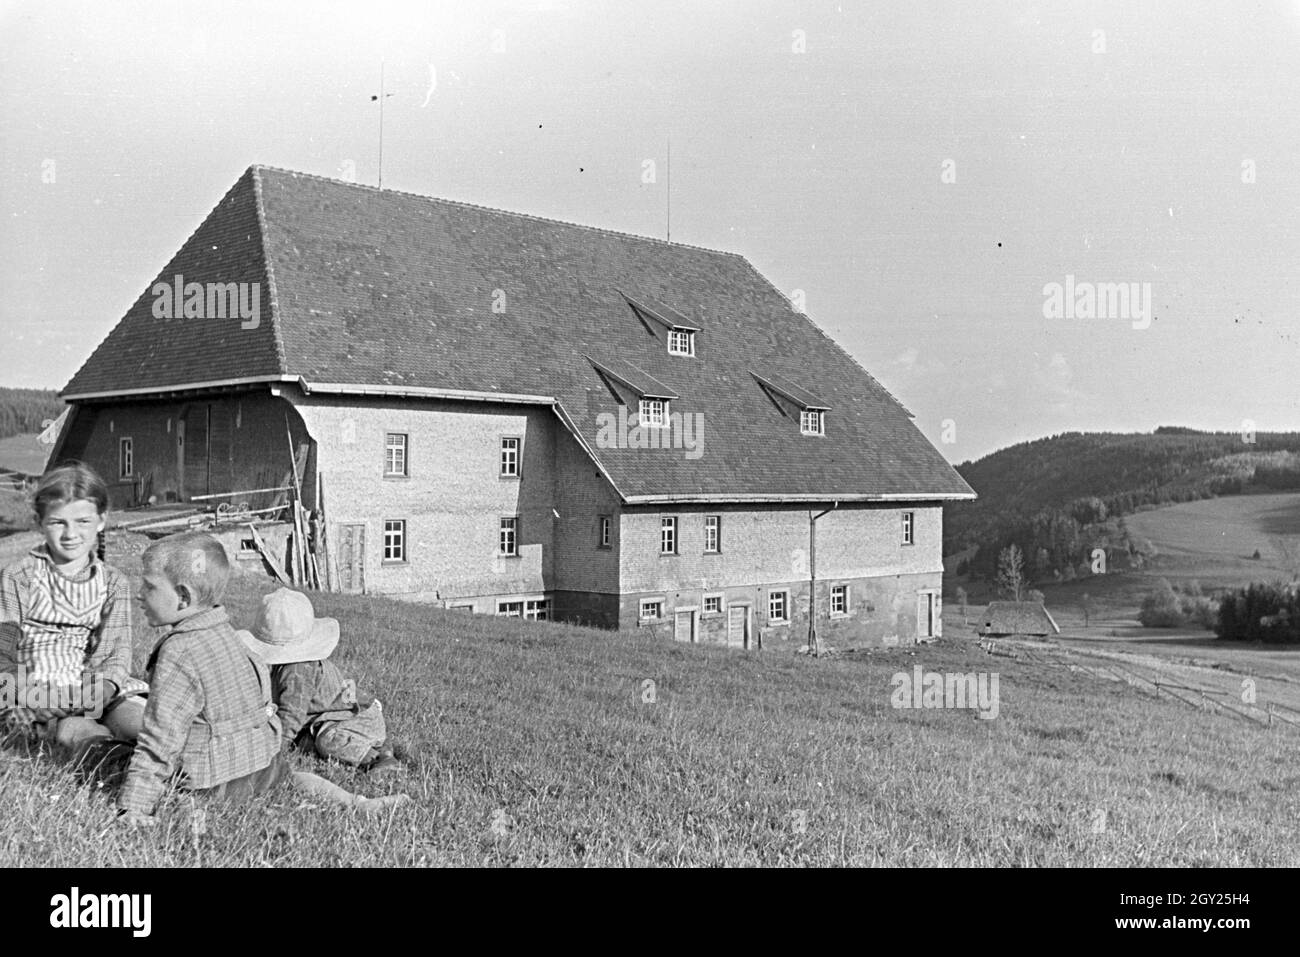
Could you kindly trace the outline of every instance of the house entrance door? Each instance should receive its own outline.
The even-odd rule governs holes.
[[[735,647],[748,648],[750,644],[750,634],[749,605],[733,605],[728,607],[727,645]]]
[[[695,611],[676,611],[674,621],[674,639],[683,642],[692,642],[696,641],[695,630]]]
[[[940,604],[939,594],[932,591],[922,591],[918,596],[917,629],[918,638],[923,639],[940,637],[941,633]]]
[[[364,573],[365,559],[365,525],[360,524],[339,525],[338,568],[341,590],[345,592],[362,593],[365,588]]]

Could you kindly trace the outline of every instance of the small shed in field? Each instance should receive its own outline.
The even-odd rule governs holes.
[[[979,631],[980,636],[1045,636],[1060,633],[1060,628],[1041,602],[996,601],[989,604],[981,620]]]

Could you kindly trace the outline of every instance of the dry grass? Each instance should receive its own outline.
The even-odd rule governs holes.
[[[986,655],[965,640],[818,660],[671,644],[637,635],[452,613],[366,597],[319,595],[317,612],[340,618],[345,638],[336,654],[345,670],[383,698],[393,731],[419,750],[406,786],[416,802],[379,820],[271,801],[210,812],[205,836],[195,837],[184,798],[169,803],[155,832],[118,831],[104,789],[78,786],[64,767],[11,754],[0,755],[0,797],[10,811],[0,829],[0,866],[528,865],[1293,865],[1300,863],[1293,733],[1215,718],[1058,668]],[[928,670],[1000,672],[1000,715],[992,721],[958,710],[894,710],[890,677],[918,663]],[[242,578],[227,601],[236,623],[247,622],[265,584]],[[110,558],[131,571],[134,560],[125,535],[112,539]],[[372,792],[375,783],[336,767],[325,772],[342,784]]]

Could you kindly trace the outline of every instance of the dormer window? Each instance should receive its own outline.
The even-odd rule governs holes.
[[[694,335],[702,329],[695,319],[662,302],[640,294],[634,299],[623,292],[622,296],[645,327],[657,336],[667,331],[668,354],[678,356],[695,357]]]
[[[694,338],[694,331],[680,327],[674,327],[669,331],[668,348],[669,355],[692,357],[695,355]]]
[[[751,374],[773,402],[782,415],[792,419],[795,409],[799,412],[801,435],[825,436],[825,415],[830,408],[823,400],[806,389],[783,377],[769,373],[761,374],[751,370]]]
[[[644,427],[663,427],[668,424],[669,404],[667,400],[659,399],[648,399],[642,398],[639,404],[639,424]]]

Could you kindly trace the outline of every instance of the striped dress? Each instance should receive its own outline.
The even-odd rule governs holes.
[[[22,667],[27,681],[65,687],[78,685],[94,675],[116,684],[119,697],[147,690],[147,684],[131,675],[133,652],[130,585],[123,573],[93,557],[90,565],[74,579],[63,578],[54,568],[43,544],[13,564],[0,569],[0,672],[15,673]],[[0,700],[0,714],[14,703]]]
[[[93,561],[74,578],[66,578],[57,572],[49,561],[38,563],[34,571],[27,615],[21,625],[22,635],[16,646],[16,664],[26,668],[28,681],[48,683],[53,686],[81,686],[90,635],[100,624],[108,589],[102,565]]]

